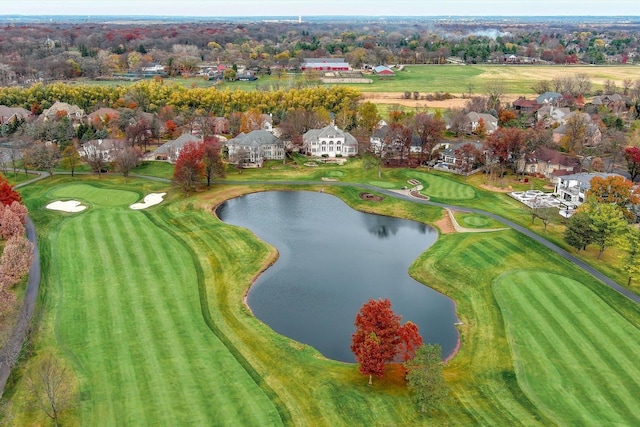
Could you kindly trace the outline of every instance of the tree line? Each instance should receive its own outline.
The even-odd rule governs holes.
[[[0,32],[0,85],[82,77],[97,78],[131,70],[136,71],[156,63],[164,65],[168,75],[193,74],[201,62],[236,64],[266,73],[288,69],[298,69],[302,59],[334,56],[343,57],[354,67],[394,63],[444,63],[448,57],[455,56],[468,63],[503,62],[511,55],[560,64],[583,62],[597,64],[611,62],[626,63],[639,53],[640,44],[635,22],[620,27],[604,22],[591,23],[587,32],[581,23],[568,20],[514,23],[487,19],[463,21],[457,19],[402,19],[338,21],[330,20],[298,23],[276,22],[182,22],[178,27],[173,23],[156,23],[152,25],[136,22],[104,25],[94,22],[19,23],[13,21]]]

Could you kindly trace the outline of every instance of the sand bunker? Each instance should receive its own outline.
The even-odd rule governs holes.
[[[51,203],[46,206],[47,209],[60,211],[72,213],[84,211],[88,207],[81,204],[81,202],[73,200],[67,201],[56,201]]]
[[[130,205],[130,209],[137,210],[145,209],[152,206],[156,205],[162,202],[164,197],[167,193],[151,193],[145,197],[143,203],[137,203]]]

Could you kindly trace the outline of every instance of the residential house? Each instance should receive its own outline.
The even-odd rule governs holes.
[[[62,117],[66,117],[70,118],[74,122],[80,122],[85,116],[84,110],[75,105],[71,105],[67,103],[57,101],[49,108],[44,110],[42,114],[45,120],[53,120],[58,119]]]
[[[119,111],[112,108],[103,107],[91,113],[87,116],[89,123],[93,124],[97,124],[106,125],[110,123],[113,123],[119,119],[120,115]]]
[[[564,124],[566,121],[566,117],[571,113],[570,109],[565,107],[561,108],[550,105],[544,105],[537,110],[536,114],[536,118],[538,122],[542,121],[546,127],[551,127],[551,126]]]
[[[394,136],[390,134],[392,128],[385,124],[384,126],[381,126],[376,129],[370,138],[370,150],[378,155],[384,144],[388,144],[387,149],[389,151],[400,152],[402,149],[402,140],[387,141]],[[412,133],[412,140],[409,149],[410,153],[421,153],[422,145],[419,137]]]
[[[301,69],[303,72],[312,71],[320,72],[333,71],[350,71],[351,69],[350,65],[342,58],[305,58],[301,65]]]
[[[625,98],[618,94],[608,94],[594,97],[591,103],[595,106],[599,107],[603,106],[613,111],[621,111],[626,108],[626,102]]]
[[[30,111],[20,107],[9,107],[4,105],[0,105],[0,125],[6,124],[11,122],[15,120],[25,120],[32,117],[32,113]]]
[[[80,157],[85,158],[100,158],[106,162],[114,161],[116,153],[127,145],[126,140],[116,139],[97,139],[85,142],[78,150]]]
[[[567,175],[557,177],[555,187],[554,194],[568,206],[573,207],[577,207],[586,201],[586,192],[590,189],[591,181],[594,177],[599,177],[605,179],[612,176],[619,176],[618,174],[612,173],[579,173],[575,174]]]
[[[337,126],[329,125],[321,129],[313,129],[306,132],[303,136],[303,148],[308,155],[319,157],[348,157],[357,155],[358,151],[358,144],[356,139],[350,133],[340,130]]]
[[[271,133],[274,133],[273,122],[273,118],[272,114],[261,114],[261,123],[260,127],[261,129]]]
[[[533,113],[537,111],[542,106],[535,100],[529,100],[523,97],[520,97],[512,103],[513,108],[517,111],[523,113]]]
[[[480,125],[481,119],[484,123],[485,129],[487,135],[494,133],[498,128],[498,119],[492,115],[484,113],[471,112],[466,115],[466,122],[465,127],[467,132],[471,133],[476,132]]]
[[[543,105],[553,105],[558,106],[562,101],[563,97],[561,93],[548,91],[540,95],[536,99],[536,103]]]
[[[460,142],[458,143],[448,144],[447,146],[439,151],[439,161],[451,169],[455,169],[461,167],[466,162],[474,163],[476,159],[474,158],[465,159],[461,150],[463,146],[470,144],[476,150],[481,153],[485,152],[484,145],[480,142]]]
[[[281,160],[285,158],[285,149],[284,142],[266,130],[254,130],[247,134],[241,133],[234,138],[225,142],[228,152],[228,156],[230,163],[246,166],[261,167],[265,160]]]
[[[518,166],[518,170],[533,174],[541,174],[548,178],[565,175],[574,174],[580,171],[581,167],[579,160],[560,152],[549,148],[542,147],[537,149],[527,158],[520,161]]]
[[[581,117],[583,121],[587,126],[585,140],[581,142],[587,146],[593,146],[599,144],[602,139],[602,133],[597,123],[593,122],[590,115],[587,113],[575,112],[571,112],[562,118],[562,125],[553,130],[552,135],[553,140],[556,144],[560,143],[567,132],[567,122],[573,117]]]
[[[152,152],[148,157],[154,160],[160,160],[167,161],[171,163],[175,163],[179,156],[180,152],[187,143],[201,143],[201,138],[190,133],[185,133],[174,140],[169,141],[165,143]]]

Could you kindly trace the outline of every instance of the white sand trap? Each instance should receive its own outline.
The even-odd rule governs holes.
[[[151,193],[145,197],[143,203],[137,203],[130,205],[130,209],[137,210],[145,209],[152,206],[156,205],[162,202],[164,197],[167,193]]]
[[[81,204],[81,202],[73,200],[67,201],[56,201],[51,203],[46,206],[47,209],[61,211],[71,213],[79,212],[83,211],[88,207]]]

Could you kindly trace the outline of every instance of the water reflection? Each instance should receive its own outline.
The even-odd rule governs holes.
[[[437,234],[432,228],[418,222],[357,212],[336,197],[322,193],[274,191],[247,195],[224,203],[217,212],[223,221],[251,229],[257,236],[279,249],[279,260],[261,275],[248,293],[248,302],[255,315],[278,332],[298,341],[312,345],[327,357],[337,360],[352,362],[354,358],[349,349],[355,316],[362,305],[371,298],[389,298],[395,311],[406,321],[410,320],[417,324],[425,341],[441,343],[445,355],[453,351],[459,334],[453,325],[456,321],[454,304],[450,299],[415,281],[408,274],[409,265],[425,250],[435,242]]]

